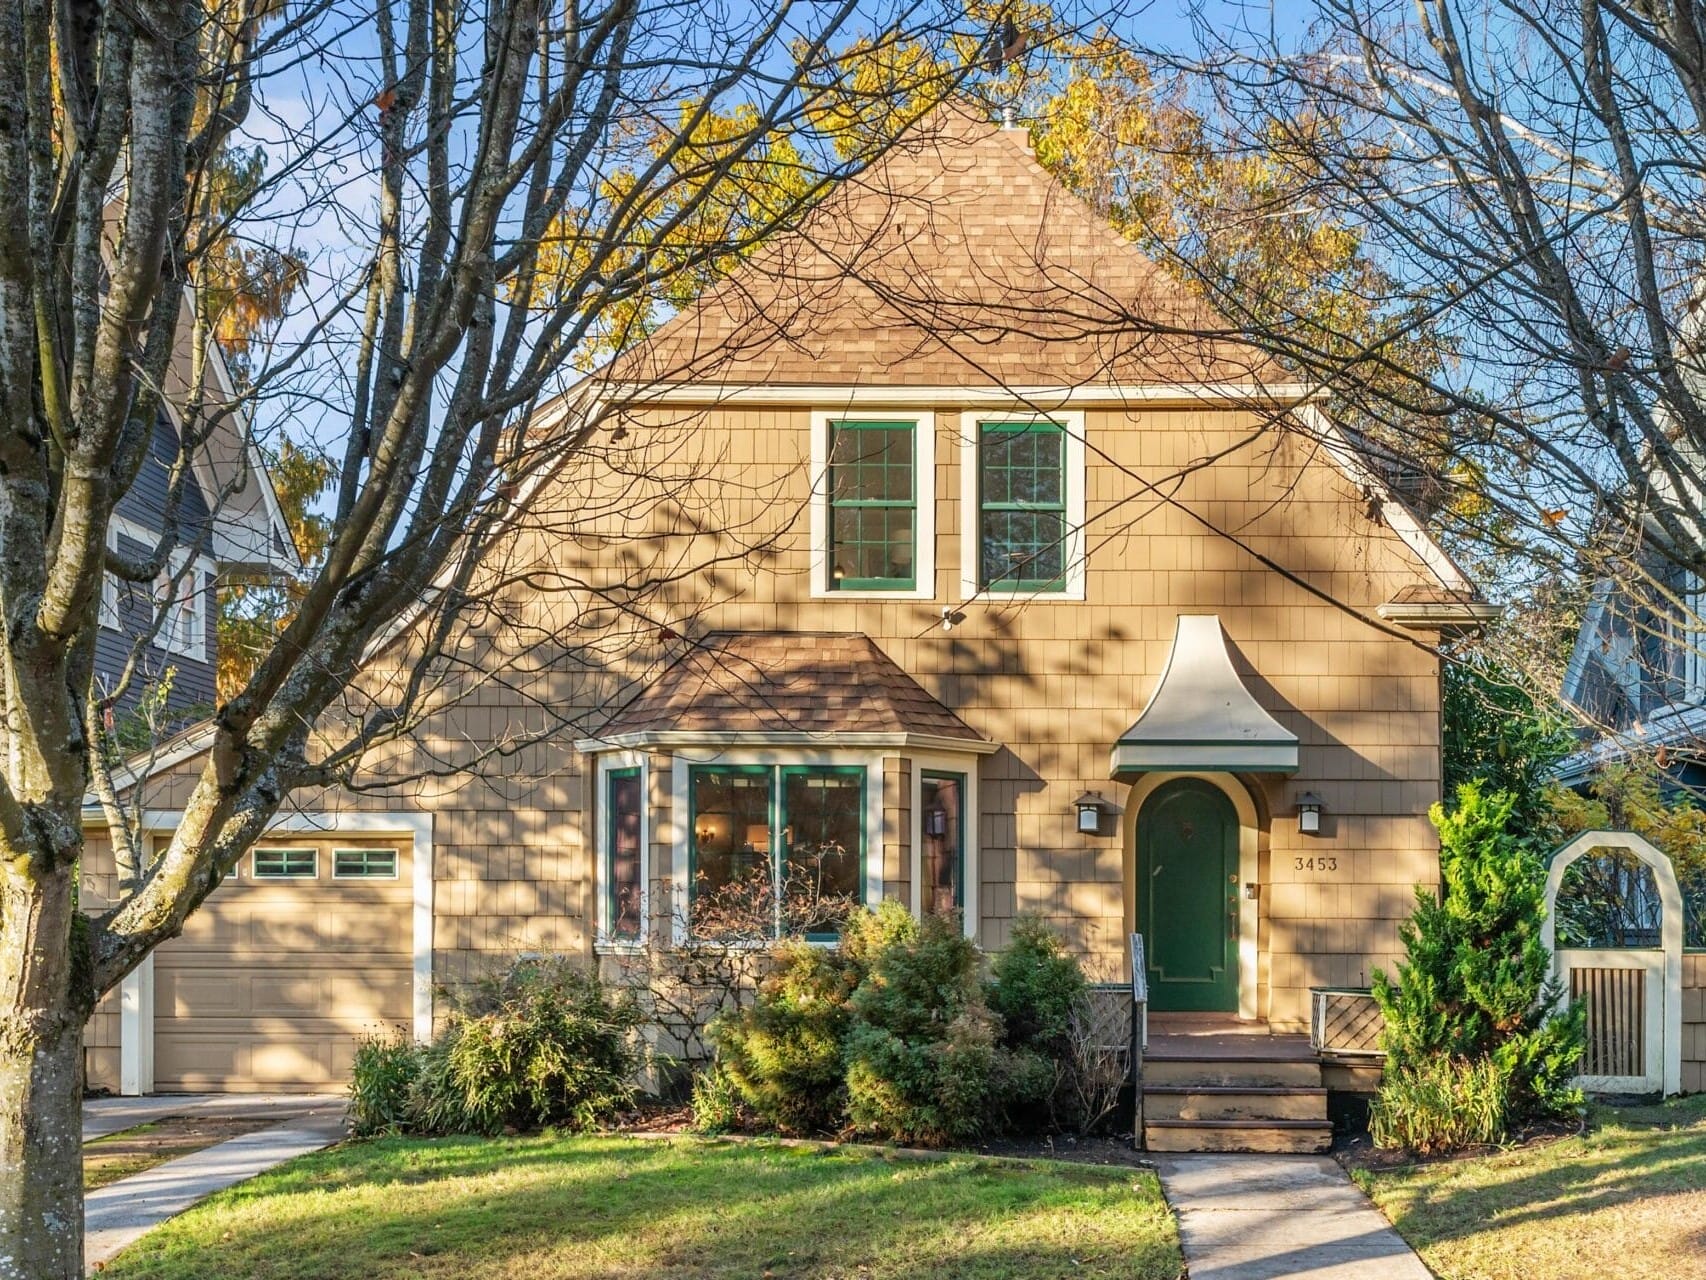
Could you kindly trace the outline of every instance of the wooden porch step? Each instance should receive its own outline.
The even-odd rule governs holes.
[[[1323,1122],[1327,1120],[1327,1089],[1317,1086],[1146,1085],[1144,1092],[1144,1114],[1147,1121],[1233,1121],[1260,1122],[1270,1120]]]
[[[1320,1064],[1315,1058],[1281,1058],[1251,1054],[1235,1057],[1194,1058],[1179,1056],[1145,1056],[1143,1063],[1143,1080],[1145,1087],[1166,1086],[1227,1087],[1243,1089],[1285,1087],[1319,1088],[1322,1084]]]
[[[1145,1149],[1160,1152],[1239,1152],[1293,1154],[1320,1153],[1331,1148],[1332,1126],[1326,1119],[1213,1120],[1153,1119],[1145,1118]]]

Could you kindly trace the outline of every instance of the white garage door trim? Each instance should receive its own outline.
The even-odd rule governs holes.
[[[296,833],[362,836],[405,836],[411,838],[414,876],[412,910],[412,1007],[414,1036],[420,1040],[430,1039],[433,1027],[432,957],[434,920],[433,819],[431,814],[402,812],[346,813],[296,813],[277,818],[265,835]],[[154,1092],[154,980],[152,954],[123,980],[120,991],[120,1092],[128,1097]],[[143,834],[174,832],[182,820],[182,811],[149,810],[142,815]]]

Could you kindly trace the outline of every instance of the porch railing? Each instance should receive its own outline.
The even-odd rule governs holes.
[[[1365,988],[1316,987],[1311,989],[1311,1046],[1317,1053],[1337,1056],[1378,1058],[1385,1056],[1379,1042],[1384,1026],[1383,1016],[1370,991]]]

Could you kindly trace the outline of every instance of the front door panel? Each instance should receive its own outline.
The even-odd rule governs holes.
[[[1183,778],[1160,787],[1144,802],[1137,825],[1137,898],[1140,931],[1145,935],[1148,956],[1150,1007],[1158,1011],[1237,1012],[1238,1006],[1237,933],[1238,907],[1238,820],[1229,799],[1212,783]]]

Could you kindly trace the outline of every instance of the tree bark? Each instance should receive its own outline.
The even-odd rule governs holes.
[[[0,845],[0,953],[19,962],[0,966],[0,1280],[82,1280],[83,1212],[81,1145],[82,1053],[84,1024],[93,1004],[83,926],[76,914],[75,871],[58,857],[40,858],[7,841]],[[46,860],[57,864],[42,874],[32,869]]]

